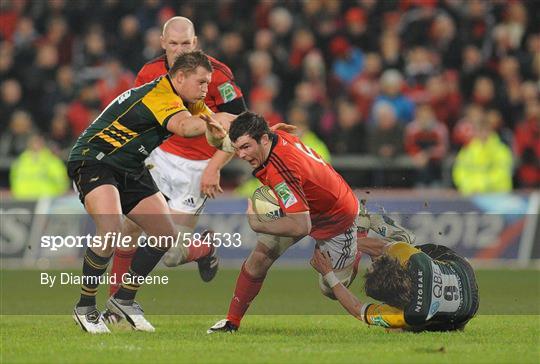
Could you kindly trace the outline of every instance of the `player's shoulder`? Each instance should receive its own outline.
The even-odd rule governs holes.
[[[167,76],[162,76],[149,83],[147,89],[143,98],[143,103],[151,108],[155,107],[159,108],[166,104],[170,104],[170,107],[177,107],[186,108],[181,98],[177,95],[172,86],[172,84]]]
[[[402,265],[406,265],[411,257],[416,254],[421,252],[420,250],[409,244],[404,242],[398,242],[393,244],[388,248],[387,253],[388,255],[397,259]]]
[[[147,62],[143,65],[143,68],[148,67],[154,67],[161,66],[166,67],[166,57],[165,55],[161,55],[161,56],[155,58]]]
[[[297,136],[281,131],[275,131],[275,144],[269,157],[269,160],[276,170],[283,172],[292,173],[302,167],[303,164],[297,148],[295,145],[299,140]]]
[[[226,78],[231,79],[233,79],[233,74],[231,70],[227,65],[222,62],[211,56],[207,55],[210,62],[215,73],[219,74],[223,74]]]
[[[157,74],[161,75],[167,72],[167,67],[165,54],[164,56],[157,57],[145,63],[138,73],[138,77],[145,76],[149,75],[150,76]]]

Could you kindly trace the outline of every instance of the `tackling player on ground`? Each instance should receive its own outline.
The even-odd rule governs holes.
[[[258,243],[242,266],[226,319],[220,321],[208,330],[209,333],[220,331],[236,331],[250,304],[260,291],[267,272],[271,266],[288,248],[307,235],[313,236],[318,246],[330,256],[332,266],[339,281],[345,286],[349,286],[355,278],[360,256],[357,249],[357,235],[359,227],[359,202],[350,187],[336,171],[319,157],[313,150],[307,147],[295,136],[282,131],[272,132],[263,117],[250,112],[244,112],[231,123],[228,139],[208,138],[211,143],[224,149],[235,150],[239,158],[248,162],[253,168],[253,174],[265,185],[270,187],[278,197],[279,204],[285,216],[274,221],[264,223],[259,221],[253,211],[249,199],[247,213],[250,226],[258,235]],[[319,282],[322,293],[330,298],[334,298],[331,288],[321,276]],[[204,117],[208,121],[212,121],[212,117]]]
[[[387,328],[417,331],[443,331],[462,330],[470,319],[475,315],[479,304],[478,289],[473,268],[466,260],[447,247],[433,244],[426,244],[415,247],[403,242],[388,242],[382,239],[367,238],[372,246],[379,244],[383,248],[381,256],[374,259],[372,266],[365,275],[365,291],[368,296],[385,303],[362,303],[335,277],[329,256],[316,248],[311,264],[330,284],[332,291],[343,307],[352,315],[370,325],[375,325]]]
[[[220,170],[235,155],[217,149],[209,145],[204,135],[187,139],[174,134],[152,152],[145,162],[157,186],[167,199],[173,220],[184,237],[193,233],[207,197],[214,198],[220,191]],[[161,39],[161,44],[165,54],[147,63],[137,75],[135,86],[139,86],[167,73],[176,58],[182,53],[193,51],[198,46],[193,23],[185,17],[173,17],[164,24]],[[233,74],[227,66],[212,57],[208,56],[213,68],[212,76],[204,103],[214,112],[226,112],[237,115],[246,110],[244,99],[240,89],[235,83]],[[194,250],[179,244],[164,256],[164,264],[171,267],[197,260],[201,277],[205,283],[213,279],[218,269],[218,260],[215,249],[211,244],[203,244],[204,248]],[[136,246],[129,248],[116,248],[110,274],[120,277],[127,271],[136,250]],[[131,236],[134,242],[143,232],[138,225],[126,219],[123,229],[124,234]],[[116,323],[119,318],[107,310],[103,316],[108,323]],[[119,288],[119,284],[110,286],[111,297]]]

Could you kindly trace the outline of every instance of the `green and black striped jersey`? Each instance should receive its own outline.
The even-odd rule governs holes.
[[[105,109],[79,137],[69,156],[69,161],[86,160],[97,160],[125,171],[132,171],[140,169],[151,151],[160,145],[171,134],[167,129],[167,124],[171,117],[181,111],[189,111],[193,116],[212,113],[202,100],[192,104],[184,103],[180,96],[176,93],[168,76],[165,75],[139,87],[128,90],[111,102]]]

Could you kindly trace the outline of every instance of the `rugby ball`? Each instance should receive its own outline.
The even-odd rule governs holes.
[[[283,212],[280,207],[277,197],[271,188],[267,186],[263,186],[256,189],[251,198],[253,209],[259,221],[264,222],[272,221],[280,218],[284,216]]]

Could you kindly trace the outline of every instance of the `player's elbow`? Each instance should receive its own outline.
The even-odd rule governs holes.
[[[308,215],[308,218],[294,219],[297,221],[296,222],[293,227],[291,233],[292,236],[296,238],[300,238],[308,235],[311,231],[311,222]]]

